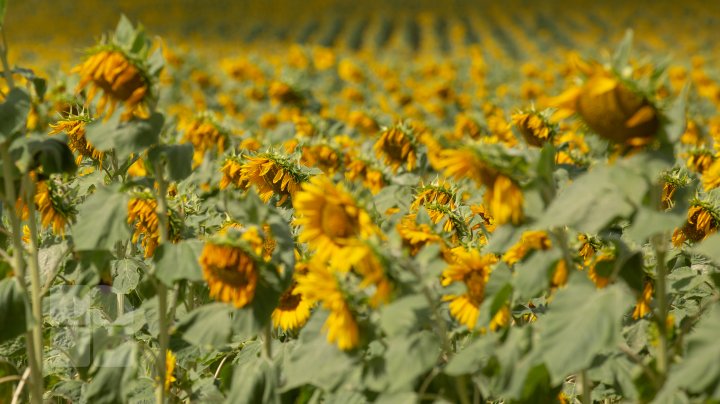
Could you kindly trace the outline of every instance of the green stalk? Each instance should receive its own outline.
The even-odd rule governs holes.
[[[665,235],[661,234],[653,237],[653,245],[656,257],[656,283],[655,287],[657,306],[657,312],[655,317],[659,333],[659,343],[657,355],[657,366],[660,376],[664,381],[668,368],[669,362],[668,357],[667,320],[669,308],[667,296],[667,279],[668,271],[665,264],[666,252]]]
[[[43,323],[42,300],[42,285],[40,277],[40,271],[37,242],[38,234],[35,204],[34,200],[35,194],[35,184],[29,173],[25,173],[23,180],[25,183],[26,203],[29,212],[28,225],[30,230],[29,263],[31,286],[31,292],[32,310],[34,322],[34,326],[32,330],[35,361],[36,361],[35,372],[32,376],[32,390],[34,395],[42,401],[42,397],[44,389],[42,373],[43,363]]]
[[[582,398],[581,402],[585,404],[591,404],[592,400],[591,396],[592,386],[591,382],[585,370],[583,370],[579,375],[580,380],[582,388]]]
[[[14,249],[12,266],[22,290],[26,293],[25,301],[31,301],[25,280],[25,261],[23,255],[24,248],[22,244],[22,225],[21,220],[15,209],[15,202],[17,199],[14,186],[14,174],[11,166],[9,162],[13,161],[9,152],[9,144],[5,143],[0,146],[0,156],[3,162],[3,172],[5,196],[5,202],[8,208],[7,213],[11,222],[13,247]],[[42,384],[42,373],[41,366],[36,355],[35,338],[33,330],[26,332],[25,336],[26,348],[30,370],[32,390],[31,391],[31,401],[36,404],[42,403],[42,397],[43,393]],[[3,63],[7,68],[6,61],[3,56]],[[30,325],[35,325],[33,320]]]
[[[159,384],[156,389],[156,400],[158,404],[164,404],[166,399],[165,383],[166,373],[166,356],[169,343],[169,323],[167,303],[167,295],[168,291],[166,286],[161,280],[156,281],[157,287],[159,322],[159,351],[157,367],[159,374]],[[160,237],[159,241],[161,245],[169,241],[168,222],[168,210],[166,197],[167,191],[167,185],[164,180],[163,171],[164,168],[161,162],[157,161],[154,164],[155,176],[158,187],[157,202],[157,212]]]

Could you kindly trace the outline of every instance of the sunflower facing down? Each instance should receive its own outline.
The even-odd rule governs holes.
[[[543,115],[535,111],[513,114],[511,119],[529,145],[539,147],[551,139],[554,132],[554,128]]]
[[[78,154],[76,160],[76,164],[80,163],[84,157],[97,161],[102,160],[103,152],[97,150],[89,143],[85,137],[85,124],[89,122],[89,118],[81,116],[68,116],[66,119],[59,121],[55,124],[51,124],[52,131],[49,133],[52,135],[62,132],[66,133],[68,137],[68,146],[73,152]]]
[[[403,217],[397,224],[397,231],[403,241],[403,246],[408,248],[411,256],[415,256],[424,246],[437,243],[444,246],[444,242],[442,237],[434,232],[430,225],[424,223],[420,224],[416,222],[416,214],[410,214]]]
[[[98,90],[102,90],[103,94],[97,106],[97,114],[101,115],[106,112],[108,116],[112,114],[119,102],[124,103],[127,117],[134,113],[143,117],[148,114],[143,105],[145,98],[149,92],[149,87],[146,75],[136,62],[131,59],[118,49],[106,47],[97,51],[88,57],[84,62],[73,69],[71,73],[77,73],[82,77],[77,87],[78,92],[92,82],[91,87],[86,98],[88,102],[93,100]],[[109,102],[109,111],[104,111]]]
[[[672,241],[674,246],[680,246],[687,240],[694,242],[702,240],[717,231],[718,227],[718,222],[717,215],[707,203],[697,202],[688,210],[687,219],[685,225],[675,230],[672,236]]]
[[[201,164],[206,153],[213,150],[220,154],[225,150],[229,135],[227,130],[223,129],[209,117],[204,115],[195,118],[183,124],[182,129],[184,130],[183,141],[191,143],[194,147],[193,160],[193,164],[198,167]]]
[[[646,281],[642,292],[638,299],[632,315],[633,319],[637,320],[644,317],[651,311],[650,304],[652,299],[653,293],[653,285],[651,281]]]
[[[219,185],[220,189],[225,189],[231,184],[238,188],[247,188],[248,184],[243,179],[241,173],[242,163],[239,157],[231,156],[226,158],[220,171],[221,171],[223,175]]]
[[[416,167],[417,161],[417,143],[411,129],[399,124],[385,130],[381,133],[380,137],[373,146],[376,156],[392,168],[393,172],[397,172],[400,167],[404,166],[408,171],[412,171]]]
[[[159,244],[160,233],[159,232],[159,222],[156,210],[157,208],[157,201],[151,197],[139,197],[131,198],[128,204],[128,217],[127,222],[134,225],[134,232],[132,238],[132,242],[136,244],[142,235],[142,245],[145,251],[145,258],[153,256],[155,250]]]
[[[277,205],[279,206],[285,203],[288,199],[293,197],[300,189],[300,185],[308,179],[308,175],[301,172],[298,166],[286,158],[270,153],[265,153],[255,156],[247,157],[245,162],[240,169],[240,182],[249,185],[255,186],[258,194],[263,202],[267,203],[274,194],[280,196]]]
[[[221,232],[206,243],[200,256],[199,261],[203,271],[203,275],[208,284],[210,291],[210,296],[219,301],[231,303],[238,308],[244,307],[253,300],[258,280],[259,267],[262,260],[260,256],[263,250],[263,241],[256,227],[250,227],[246,229],[239,229],[235,228],[231,231]]]
[[[386,184],[386,180],[382,171],[373,165],[373,163],[360,158],[354,158],[346,167],[345,178],[349,181],[354,181],[357,179],[361,179],[363,185],[374,195],[380,192]]]
[[[353,254],[364,254],[364,250],[360,247],[359,238],[366,238],[379,234],[379,230],[372,221],[369,215],[344,188],[342,184],[334,185],[327,176],[317,176],[304,184],[293,200],[296,216],[295,225],[303,227],[299,235],[299,242],[307,242],[316,252],[316,258],[322,262],[326,262],[330,259],[356,261],[351,259]]]
[[[512,265],[520,261],[530,252],[534,250],[547,250],[551,248],[552,244],[550,239],[545,231],[526,231],[521,236],[520,241],[515,244],[506,251],[501,259],[509,265]]]
[[[449,309],[452,316],[471,330],[476,327],[480,306],[484,299],[485,293],[485,287],[488,281],[493,265],[498,262],[498,258],[492,254],[481,255],[480,251],[476,249],[467,250],[463,249],[454,250],[455,256],[453,262],[442,273],[442,285],[447,286],[455,282],[463,282],[466,287],[466,293],[459,295],[446,295],[443,300],[450,301]]]
[[[313,259],[309,262],[307,274],[298,278],[297,292],[301,294],[304,299],[311,303],[320,302],[323,308],[330,312],[324,326],[327,333],[327,340],[331,343],[336,343],[341,350],[350,350],[358,346],[360,333],[358,324],[336,276],[327,266]]]
[[[37,182],[34,200],[41,218],[41,225],[46,228],[51,227],[54,234],[64,236],[66,227],[73,219],[76,212],[68,202],[64,201],[62,195],[60,195],[54,183],[49,180]]]

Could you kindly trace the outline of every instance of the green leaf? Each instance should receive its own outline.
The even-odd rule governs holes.
[[[405,296],[389,304],[382,307],[380,311],[380,327],[386,334],[391,336],[398,335],[407,335],[416,330],[430,317],[430,311],[427,300],[420,294]]]
[[[176,244],[168,243],[159,246],[153,258],[156,266],[156,276],[164,283],[169,286],[178,281],[184,279],[192,281],[199,281],[203,280],[202,271],[199,264],[199,258],[204,244],[199,240],[183,240]]]
[[[679,389],[683,388],[692,393],[708,392],[716,397],[720,392],[720,351],[720,344],[716,343],[720,333],[720,305],[716,303],[712,308],[699,322],[691,334],[686,339],[686,354],[683,360],[671,368],[668,380],[656,398],[655,402],[662,402],[662,398]]]
[[[398,336],[387,341],[388,347],[384,357],[385,361],[384,376],[386,387],[385,391],[391,392],[412,390],[412,386],[414,381],[433,367],[438,359],[440,352],[440,344],[435,334],[426,330],[407,336]]]
[[[113,262],[112,267],[113,285],[112,283],[113,288],[117,293],[128,294],[136,288],[140,280],[140,276],[137,263],[130,259],[121,259]]]
[[[451,376],[460,376],[466,374],[472,374],[481,370],[488,362],[493,355],[495,346],[497,342],[497,334],[493,333],[485,335],[479,337],[466,346],[457,354],[452,357],[445,369],[445,373]]]
[[[123,402],[127,402],[126,398],[127,394],[126,387],[136,376],[137,364],[137,347],[134,342],[127,342],[114,349],[110,350],[104,351],[95,365],[95,371],[92,379],[85,392],[83,401],[101,404],[111,404]]]
[[[50,138],[43,136],[28,136],[16,140],[11,151],[15,160],[15,164],[21,172],[27,172],[38,167],[42,167],[43,173],[47,174],[58,173],[71,173],[75,171],[77,167],[75,162],[75,158],[66,143],[64,136],[57,136]]]
[[[15,278],[11,277],[0,281],[0,324],[3,324],[0,328],[0,343],[16,337],[27,331],[26,303],[20,286]]]
[[[120,114],[119,110],[106,121],[99,119],[91,122],[86,125],[86,139],[97,149],[103,151],[114,150],[119,160],[124,161],[132,154],[141,152],[157,143],[165,121],[164,116],[158,112],[154,113],[147,119],[134,119],[128,122],[120,122]]]
[[[677,98],[667,110],[664,114],[665,121],[662,128],[669,143],[674,144],[679,140],[681,136],[685,131],[687,124],[686,109],[687,111],[687,102],[689,90],[689,85],[686,85]]]
[[[634,218],[631,226],[626,230],[625,234],[632,240],[641,244],[647,241],[649,237],[659,233],[671,231],[683,224],[686,216],[672,212],[663,212],[645,207],[640,207]]]
[[[720,234],[716,233],[701,242],[700,244],[693,248],[693,251],[708,257],[716,264],[720,264]]]
[[[235,367],[232,383],[232,387],[225,403],[231,404],[272,403],[279,403],[280,401],[277,392],[277,369],[265,357],[255,355],[247,360],[239,361],[239,365]]]
[[[26,120],[31,107],[31,98],[27,92],[15,86],[7,95],[4,102],[0,104],[0,143],[4,143],[13,139],[13,136],[22,131],[26,124]],[[5,10],[0,10],[1,13]]]
[[[542,291],[546,290],[548,286],[557,262],[562,258],[561,252],[556,249],[545,251],[536,251],[526,260],[517,264],[515,269],[514,286],[521,300],[537,297]]]
[[[321,330],[327,314],[321,311],[313,314],[310,320],[302,330],[298,342],[283,365],[286,380],[282,389],[286,391],[306,384],[310,384],[331,391],[344,382],[349,382],[349,375],[357,366],[357,360],[338,349],[336,345],[329,343]]]
[[[579,231],[593,234],[597,233],[617,218],[630,216],[634,211],[633,207],[612,177],[622,177],[623,174],[613,173],[619,169],[601,166],[596,168],[589,172],[580,176],[573,182],[561,191],[538,220],[536,228],[551,228],[561,226],[569,226]],[[622,181],[628,181],[629,172],[622,170],[628,174]]]
[[[131,234],[127,219],[127,207],[128,199],[126,194],[117,191],[116,187],[104,187],[99,189],[81,205],[77,223],[71,229],[75,250],[113,250],[116,242],[129,239]]]
[[[223,346],[229,342],[232,331],[231,319],[232,307],[223,303],[213,303],[199,307],[180,320],[177,326],[177,332],[181,333],[183,339],[197,346],[210,348]]]
[[[167,145],[161,145],[150,150],[149,157],[151,161],[158,159],[163,155],[167,162],[167,169],[169,174],[169,178],[174,181],[180,181],[188,177],[192,172],[193,145],[189,143],[185,144]]]
[[[554,382],[558,382],[570,374],[589,367],[596,355],[602,351],[615,349],[622,338],[621,323],[623,316],[633,303],[631,296],[622,289],[620,285],[614,285],[598,290],[584,277],[573,277],[568,285],[559,291],[549,306],[547,315],[539,318],[536,323],[540,336],[539,348],[547,365]]]

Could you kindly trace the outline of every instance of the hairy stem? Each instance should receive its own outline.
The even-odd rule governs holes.
[[[159,353],[157,361],[157,367],[159,375],[159,381],[156,391],[157,404],[164,404],[166,399],[165,383],[166,375],[166,358],[169,341],[169,336],[170,318],[168,317],[167,298],[168,291],[166,286],[162,281],[157,280],[157,289],[159,321]],[[163,174],[164,166],[159,160],[154,163],[155,177],[157,184],[157,213],[159,225],[160,245],[169,242],[168,219],[168,212],[166,196],[167,194],[167,186]]]

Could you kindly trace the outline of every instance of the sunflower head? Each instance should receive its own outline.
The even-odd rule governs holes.
[[[520,261],[529,253],[536,250],[547,250],[551,248],[552,244],[548,234],[544,231],[526,231],[521,236],[521,240],[508,249],[501,259],[509,265],[512,265]]]
[[[240,228],[236,226],[227,226],[205,243],[199,261],[203,271],[203,275],[208,284],[210,291],[210,296],[220,301],[230,303],[239,308],[246,306],[253,300],[258,280],[259,272],[262,261],[263,240],[257,227]]]
[[[541,146],[546,142],[551,140],[556,130],[555,125],[551,124],[545,114],[532,110],[534,111],[519,112],[512,115],[512,120],[514,124],[528,144],[532,146]]]
[[[77,153],[76,164],[80,163],[84,157],[92,159],[94,161],[101,161],[104,153],[96,149],[89,143],[85,137],[85,125],[91,120],[88,115],[81,114],[79,115],[69,115],[64,119],[50,125],[52,129],[49,135],[52,135],[63,132],[68,136],[68,147],[75,153]]]
[[[296,217],[295,224],[303,228],[299,236],[299,242],[308,242],[312,248],[316,250],[318,259],[327,260],[331,258],[344,259],[343,254],[351,253],[357,246],[358,238],[367,238],[379,234],[379,230],[373,223],[369,214],[358,204],[353,196],[341,185],[335,185],[327,176],[316,176],[302,186],[302,190],[298,192],[293,201]]]
[[[388,128],[381,132],[380,137],[373,146],[376,156],[390,166],[395,173],[399,168],[404,166],[408,171],[412,171],[416,167],[417,161],[417,152],[418,144],[414,133],[414,129],[408,124],[401,123]]]
[[[452,209],[456,209],[456,202],[457,196],[455,188],[448,182],[444,180],[438,180],[430,184],[420,186],[416,191],[414,200],[410,206],[410,211],[415,211],[421,206],[433,203],[444,205],[446,205]]]
[[[154,88],[163,66],[161,48],[156,49],[155,54],[150,58],[151,43],[143,31],[142,27],[133,27],[129,20],[122,16],[114,34],[109,37],[104,37],[100,44],[88,51],[88,57],[71,71],[80,75],[77,92],[90,85],[91,86],[87,96],[87,102],[92,101],[99,90],[103,93],[97,107],[98,115],[105,113],[111,115],[118,103],[123,103],[126,110],[123,117],[127,119],[133,115],[144,117],[148,116],[148,107],[156,97]],[[111,109],[105,111],[107,104]]]
[[[409,249],[410,255],[415,256],[424,246],[435,243],[444,245],[443,239],[440,235],[436,234],[433,228],[428,223],[418,223],[416,219],[416,214],[410,214],[403,217],[398,223],[396,228],[403,242],[403,245]]]
[[[467,250],[463,248],[454,250],[453,262],[442,272],[442,286],[447,286],[454,282],[461,282],[465,284],[466,293],[458,296],[454,295],[448,295],[443,298],[450,301],[449,309],[452,316],[470,329],[474,329],[477,322],[480,306],[484,298],[485,288],[489,278],[492,267],[498,260],[496,256],[492,254],[481,255],[480,251],[476,249]]]
[[[75,218],[77,211],[70,199],[70,189],[51,179],[37,182],[34,200],[41,218],[41,225],[46,228],[51,228],[54,234],[64,236],[66,226]]]
[[[253,185],[263,202],[268,202],[273,195],[277,195],[279,199],[277,203],[278,206],[282,205],[296,194],[300,189],[301,184],[305,182],[309,179],[309,175],[296,163],[289,158],[275,153],[263,153],[247,157],[240,168],[240,182],[248,187]]]
[[[226,150],[229,137],[229,131],[223,128],[208,114],[200,114],[185,122],[180,125],[182,130],[184,130],[182,141],[190,143],[194,146],[193,162],[195,166],[199,166],[202,162],[204,155],[209,151],[213,150],[220,154]]]
[[[222,177],[220,184],[219,183],[220,189],[225,189],[231,184],[238,188],[244,189],[248,187],[248,184],[243,179],[241,175],[242,162],[240,158],[235,156],[228,156],[225,160],[221,169]]]

